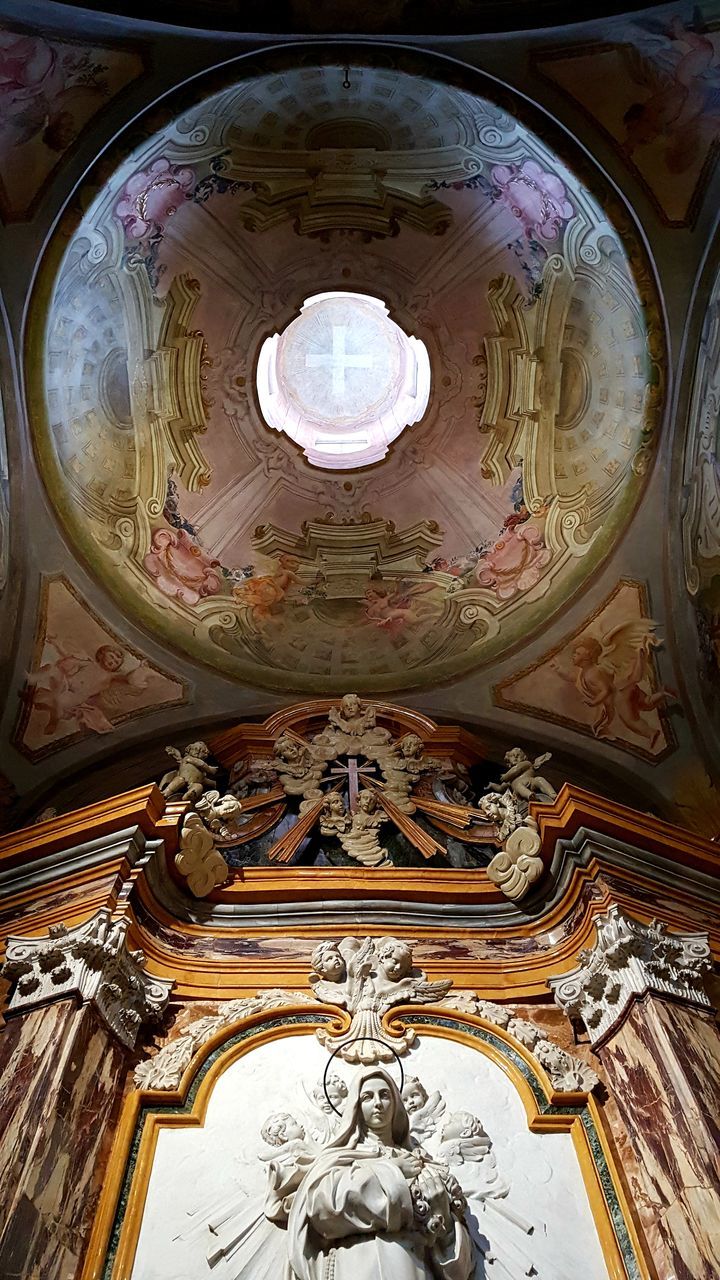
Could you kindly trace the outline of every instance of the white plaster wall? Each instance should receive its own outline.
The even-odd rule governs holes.
[[[262,1197],[266,1169],[258,1154],[269,1152],[258,1131],[267,1116],[277,1111],[308,1115],[307,1093],[321,1080],[328,1056],[311,1034],[280,1039],[257,1048],[233,1064],[217,1081],[202,1128],[160,1130],[131,1280],[231,1280],[237,1270],[222,1263],[210,1268],[205,1257],[210,1239],[207,1218],[238,1193]],[[478,1266],[476,1280],[521,1280],[527,1272],[520,1255],[529,1255],[540,1280],[609,1280],[570,1134],[534,1134],[529,1131],[521,1099],[501,1069],[478,1051],[451,1041],[423,1038],[404,1060],[405,1072],[419,1077],[429,1091],[440,1090],[449,1113],[463,1109],[479,1116],[492,1140],[499,1173],[510,1181],[510,1193],[502,1203],[535,1224],[531,1235],[520,1233],[480,1207],[471,1228],[480,1232],[496,1251],[497,1262]],[[335,1058],[333,1068],[350,1080],[354,1070]],[[452,1169],[462,1184],[467,1180],[462,1167]],[[521,1245],[521,1254],[514,1254],[513,1242]]]

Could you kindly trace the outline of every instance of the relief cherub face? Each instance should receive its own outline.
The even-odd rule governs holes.
[[[360,714],[360,702],[359,697],[355,694],[345,694],[341,701],[341,708],[343,713],[346,718],[354,718]]]
[[[340,982],[346,977],[346,968],[345,961],[336,943],[327,942],[320,944],[313,954],[312,961],[315,971],[323,978],[332,982]]]
[[[405,1108],[408,1114],[413,1114],[422,1109],[428,1100],[428,1095],[420,1081],[415,1078],[410,1078],[406,1083],[402,1093],[402,1097]]]
[[[381,951],[378,958],[382,970],[389,979],[396,981],[406,976],[410,973],[412,965],[411,953],[407,945],[398,941],[386,944]]]
[[[261,1135],[269,1145],[278,1147],[292,1141],[305,1140],[305,1129],[290,1113],[278,1113],[268,1118],[263,1126]]]

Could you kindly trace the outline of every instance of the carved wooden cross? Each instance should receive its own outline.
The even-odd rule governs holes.
[[[360,787],[359,783],[367,778],[371,779],[376,773],[376,764],[367,761],[363,764],[358,764],[357,757],[349,756],[347,766],[338,762],[336,767],[329,770],[329,776],[347,779],[350,812],[355,813],[357,809],[357,803]]]

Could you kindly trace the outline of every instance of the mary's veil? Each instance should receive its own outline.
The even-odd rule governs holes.
[[[323,1149],[327,1150],[356,1146],[365,1134],[360,1109],[360,1098],[363,1087],[368,1080],[380,1078],[388,1085],[393,1102],[393,1113],[392,1132],[393,1142],[400,1147],[407,1147],[409,1136],[409,1121],[399,1089],[389,1073],[380,1066],[363,1068],[350,1083],[338,1130]]]

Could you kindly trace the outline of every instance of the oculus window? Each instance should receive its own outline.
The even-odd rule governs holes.
[[[430,365],[425,343],[406,334],[390,317],[384,302],[372,296],[347,292],[330,292],[306,298],[300,311],[283,332],[267,337],[260,350],[257,371],[257,390],[261,410],[268,425],[292,438],[302,448],[310,464],[327,469],[354,469],[380,461],[403,430],[419,420],[427,407],[430,389]]]

